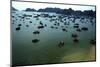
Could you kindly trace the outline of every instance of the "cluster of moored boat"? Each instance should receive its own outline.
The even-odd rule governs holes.
[[[19,16],[19,14],[17,14],[15,15],[19,18],[17,18],[14,16],[11,17],[15,19],[14,20],[12,19],[13,20],[12,24],[16,23],[15,22],[15,21],[20,20],[21,24],[20,22],[17,27],[15,29],[16,31],[20,31],[21,30],[21,26],[23,26],[22,22],[23,23],[27,23],[26,22],[25,20],[29,20],[29,23],[31,24],[35,22],[31,20],[32,18],[37,20],[35,21],[39,21],[39,24],[37,26],[37,30],[33,31],[34,36],[35,35],[37,35],[41,34],[41,31],[38,29],[43,29],[47,27],[51,28],[52,29],[56,29],[54,30],[58,29],[63,31],[64,32],[68,32],[69,29],[68,29],[71,24],[73,24],[73,29],[77,31],[75,32],[88,31],[89,30],[88,27],[83,26],[85,27],[81,27],[80,28],[80,23],[83,24],[82,23],[84,24],[85,22],[85,24],[89,22],[83,21],[87,19],[86,18],[79,16],[81,17],[73,16],[69,16],[60,14],[56,15],[57,14],[53,15],[49,15],[49,13],[46,13],[42,14],[44,13],[37,14],[33,13],[33,15],[23,14],[21,15],[23,16]],[[72,33],[71,37],[72,37],[74,43],[79,43],[78,34],[76,33]],[[49,25],[48,27],[49,23],[47,24],[43,23],[43,21],[39,19],[40,17],[45,19],[45,21],[49,20],[50,24],[51,23],[53,24],[50,26]],[[64,41],[60,41],[59,43],[58,41],[58,47],[60,47],[60,48],[64,46],[65,44],[65,42]],[[32,42],[33,43],[37,43],[41,40],[39,39],[35,38],[37,39],[33,39]],[[96,43],[95,39],[91,39],[90,42],[90,44],[96,44]],[[92,18],[87,18],[90,19],[90,23],[93,25],[96,23],[92,21],[94,19]],[[76,22],[77,19],[79,19],[79,21],[81,22],[79,23]],[[29,27],[30,25],[26,24],[26,27]],[[35,27],[35,24],[34,25]]]

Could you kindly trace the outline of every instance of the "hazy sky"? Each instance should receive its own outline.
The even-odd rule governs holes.
[[[13,1],[12,4],[13,7],[19,10],[25,10],[27,8],[33,8],[37,10],[41,8],[51,7],[56,8],[54,7],[59,8],[66,9],[71,8],[75,10],[83,10],[81,11],[88,10],[94,10],[95,12],[95,7],[93,6],[84,6],[74,5],[70,5],[56,4],[52,4],[40,3],[26,2],[17,2]]]

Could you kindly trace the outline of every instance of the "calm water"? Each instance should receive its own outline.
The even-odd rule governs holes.
[[[95,22],[95,18],[91,19],[93,20],[93,26],[91,23],[89,18],[84,17],[83,24],[79,17],[78,19],[77,17],[74,24],[72,20],[75,18],[71,17],[70,18],[66,17],[62,18],[63,22],[59,21],[60,20],[49,21],[52,19],[47,17],[46,18],[39,16],[38,19],[33,16],[41,15],[41,13],[37,12],[32,12],[16,11],[17,12],[13,12],[12,15],[13,16],[12,19],[12,58],[13,64],[18,65],[35,64],[51,63],[68,62],[71,60],[67,60],[71,58],[67,58],[67,56],[69,56],[74,53],[82,53],[83,57],[82,55],[81,61],[84,61],[85,58],[88,53],[93,45],[90,44],[90,40],[96,38],[95,29],[96,24]],[[83,31],[79,32],[74,28],[73,27],[75,23],[77,23],[79,24],[79,28],[86,27],[88,28],[88,31]],[[78,43],[74,43],[73,40],[74,38],[71,37],[72,33],[74,33],[78,35],[77,39],[80,41]],[[57,16],[52,18],[54,19],[58,18],[58,16],[63,16],[60,14],[51,13],[47,13],[45,13],[50,15],[48,16],[56,15],[54,16]],[[39,29],[36,27],[40,25],[40,21],[44,24],[48,25],[42,29]],[[52,28],[50,27],[55,25],[54,24],[57,21],[57,23],[60,23],[60,25],[55,27],[59,28],[58,29]],[[24,20],[24,22],[22,18],[23,14],[32,15],[32,17],[25,17]],[[58,45],[60,41],[64,41],[64,46],[60,48]],[[36,43],[33,43],[32,40],[34,39],[39,39],[40,41]],[[20,24],[23,26],[20,26],[20,30],[16,31],[16,29],[18,26],[18,24]],[[34,31],[38,31],[36,30],[40,31],[40,34],[33,34]],[[67,29],[67,32],[63,31],[62,30],[62,26]],[[69,23],[69,25],[64,25],[63,21],[64,22]],[[65,55],[67,59],[65,59],[63,62],[62,59],[64,57],[65,57]],[[26,27],[26,25],[29,25],[29,27]],[[87,60],[92,60],[88,58],[87,58]],[[32,21],[32,23],[28,22],[31,21]],[[80,57],[79,55],[77,58]],[[72,60],[73,62],[74,60],[74,59]],[[65,21],[63,20],[66,19]]]

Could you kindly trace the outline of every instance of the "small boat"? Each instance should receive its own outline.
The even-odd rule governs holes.
[[[81,30],[86,31],[88,31],[88,28],[86,27],[82,27]]]
[[[73,39],[74,44],[75,43],[78,43],[79,41],[79,40],[75,38],[76,39]]]
[[[19,31],[20,29],[20,27],[18,27],[17,26],[16,31]]]
[[[18,26],[21,26],[21,24],[18,24]]]
[[[33,34],[40,34],[40,32],[38,31],[34,31]]]
[[[92,40],[94,39],[90,40],[90,44],[95,45],[96,44],[96,40]]]
[[[32,43],[36,43],[40,41],[39,39],[34,39],[33,38]]]
[[[74,38],[78,37],[78,35],[76,34],[72,34],[73,39]]]
[[[64,41],[60,41],[58,45],[59,49],[60,48],[64,46]]]

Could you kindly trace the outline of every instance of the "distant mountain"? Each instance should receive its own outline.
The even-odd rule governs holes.
[[[26,11],[37,11],[33,8],[34,9],[31,8],[26,8],[25,12]]]
[[[23,11],[34,12],[47,12],[60,14],[69,15],[81,16],[85,16],[96,17],[96,11],[90,10],[83,10],[85,11],[78,10],[76,11],[71,8],[67,9],[56,8],[48,7],[47,8],[39,9],[37,10],[33,8],[27,8]],[[17,11],[19,11],[13,7],[12,6],[12,10]]]
[[[17,11],[19,11],[13,7],[12,6],[12,10]]]
[[[62,13],[64,11],[62,9],[58,8],[51,8],[50,7],[43,9],[39,9],[38,12],[51,12],[58,13]]]
[[[76,10],[76,11],[71,8],[67,9],[56,8],[52,8],[48,7],[49,8],[40,9],[36,12],[51,12],[59,14],[71,15],[80,16],[85,16],[96,17],[96,11],[90,10],[86,10],[82,11],[80,10]]]

